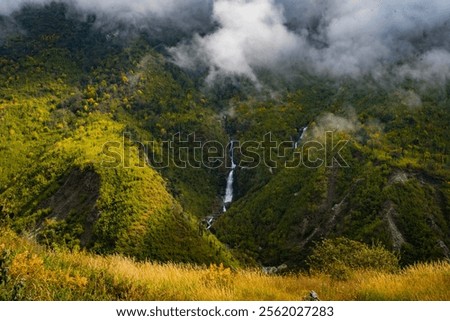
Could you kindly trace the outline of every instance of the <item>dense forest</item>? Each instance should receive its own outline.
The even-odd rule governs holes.
[[[131,26],[124,35],[98,26],[96,13],[85,14],[60,1],[42,5],[28,5],[0,18],[0,88],[0,224],[21,236],[32,239],[50,250],[86,251],[103,255],[117,254],[143,261],[203,264],[222,264],[226,267],[286,266],[290,270],[309,269],[314,247],[323,240],[342,237],[371,246],[381,247],[395,254],[402,266],[447,259],[450,255],[450,132],[450,84],[431,84],[412,78],[393,83],[383,83],[367,75],[364,81],[350,77],[336,78],[298,69],[296,77],[286,78],[266,70],[258,70],[259,84],[244,76],[223,79],[208,84],[208,69],[187,69],[174,62],[168,48],[183,36],[175,31],[167,36],[165,45],[152,30],[134,30]],[[228,148],[213,152],[199,162],[193,150],[198,146],[189,142],[175,155],[165,155],[165,145],[178,135],[187,140],[192,134],[202,145],[210,141],[228,147],[230,141],[236,141],[233,161],[239,163],[234,173],[234,199],[223,213],[223,199],[230,169]],[[330,132],[335,142],[346,141],[344,148],[322,154],[309,142],[326,143]],[[288,166],[310,158],[311,154],[324,159],[329,166]],[[262,142],[269,133],[277,146],[283,143],[284,149],[268,152]],[[265,160],[257,166],[248,161],[249,152],[256,159]],[[180,158],[200,166],[177,166]],[[218,166],[208,156],[215,156],[226,160]],[[169,166],[158,166],[157,161],[167,156]],[[258,143],[243,148],[245,141]],[[212,217],[212,226],[204,222]]]

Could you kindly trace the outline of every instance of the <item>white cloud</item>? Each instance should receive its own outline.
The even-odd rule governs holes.
[[[201,59],[210,66],[210,79],[214,78],[216,74],[224,74],[245,75],[256,81],[254,68],[272,66],[278,64],[284,57],[290,58],[301,49],[302,45],[301,39],[293,32],[289,31],[284,25],[285,21],[281,6],[277,6],[271,0],[256,0],[252,1],[238,0],[217,0],[214,6],[213,17],[220,27],[214,32],[203,37],[195,36],[190,47],[185,44],[171,50],[176,60],[183,66],[193,66],[189,59],[193,56],[195,60]],[[198,54],[192,56],[193,51]]]
[[[444,81],[449,75],[450,42],[448,38],[450,31],[450,3],[446,0],[399,0],[395,1],[379,0],[343,0],[339,1],[317,0],[104,0],[66,0],[85,10],[95,11],[104,19],[127,21],[135,26],[150,27],[158,32],[164,33],[166,29],[176,29],[184,32],[185,39],[177,46],[170,49],[174,59],[183,67],[196,68],[200,65],[210,70],[209,79],[213,79],[218,75],[245,75],[256,81],[259,69],[297,70],[293,66],[302,66],[319,73],[339,77],[343,76],[358,77],[365,74],[380,75],[395,65],[402,65],[394,70],[399,75],[418,79]],[[44,0],[0,0],[0,13],[8,14],[17,9],[24,3],[49,2]],[[213,28],[211,21],[217,23]]]
[[[423,46],[430,50],[423,58],[426,65],[417,65],[420,70],[414,70],[415,66],[409,66],[409,74],[431,78],[439,71],[441,80],[448,72],[445,66],[450,45],[446,36],[450,30],[446,24],[450,19],[450,4],[445,1],[432,0],[425,3],[421,1],[344,0],[337,2],[326,1],[260,0],[221,0],[215,2],[214,17],[221,27],[212,33],[203,37],[195,37],[190,48],[185,44],[172,50],[176,59],[185,66],[194,64],[188,62],[191,56],[210,65],[212,76],[218,73],[246,75],[255,80],[255,70],[261,67],[272,68],[279,68],[285,63],[305,65],[311,67],[314,71],[331,75],[356,77],[366,74],[378,75],[384,72],[385,66],[405,61],[412,62],[419,52],[423,52]],[[436,44],[443,46],[438,53],[433,51]],[[425,75],[423,68],[433,68]]]
[[[398,73],[404,78],[408,77],[417,80],[423,80],[429,83],[441,84],[450,78],[450,54],[448,51],[440,49],[433,49],[420,56],[416,62],[410,65],[405,65],[398,68]]]

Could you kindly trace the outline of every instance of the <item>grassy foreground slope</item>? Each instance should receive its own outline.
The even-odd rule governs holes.
[[[98,256],[81,252],[50,251],[8,230],[2,229],[0,235],[0,300],[201,300],[304,300],[313,288],[324,300],[450,300],[450,263],[421,264],[407,268],[395,274],[367,271],[355,271],[347,281],[338,281],[325,275],[303,275],[269,276],[253,270],[231,270],[218,266],[202,267],[189,265],[141,263],[119,256]]]

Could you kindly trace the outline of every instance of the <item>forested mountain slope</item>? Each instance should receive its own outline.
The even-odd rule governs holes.
[[[0,19],[0,160],[0,223],[51,247],[85,248],[100,254],[118,253],[139,259],[166,262],[223,263],[227,266],[287,264],[289,268],[303,268],[314,244],[322,239],[342,236],[369,244],[380,243],[399,254],[403,264],[448,258],[450,253],[449,85],[431,84],[415,79],[382,83],[370,77],[365,80],[317,75],[295,66],[289,79],[269,70],[258,70],[258,84],[243,76],[209,82],[207,68],[184,69],[177,65],[167,47],[178,42],[181,35],[174,32],[165,43],[151,30],[137,30],[123,26],[100,28],[95,13],[87,14],[60,2],[43,5],[30,5]],[[199,161],[195,149],[211,141],[222,148],[218,155],[225,160],[220,165],[203,155],[200,166],[179,166],[177,156],[196,165]],[[235,141],[234,200],[223,214],[223,199],[230,171],[229,141]],[[168,166],[159,166],[158,160],[165,159],[165,149],[177,136],[189,143],[169,158]],[[269,136],[279,149],[268,150],[264,140]],[[325,161],[319,167],[308,155]],[[332,142],[323,150],[317,147]],[[189,136],[197,140],[192,146]]]

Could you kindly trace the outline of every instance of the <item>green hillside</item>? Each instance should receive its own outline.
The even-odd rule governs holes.
[[[297,156],[273,153],[273,169],[263,166],[254,170],[240,169],[237,174],[239,199],[217,225],[217,233],[220,239],[252,257],[256,257],[267,265],[291,264],[296,265],[308,255],[313,244],[322,238],[332,238],[341,235],[370,244],[381,242],[391,249],[400,253],[402,264],[433,260],[449,256],[450,193],[448,125],[450,121],[447,92],[442,92],[424,99],[422,106],[412,108],[401,99],[407,89],[367,91],[359,90],[357,84],[350,83],[337,88],[315,87],[288,94],[282,100],[257,103],[252,106],[245,102],[237,107],[233,127],[236,136],[240,140],[260,141],[265,133],[271,132],[276,142],[291,141],[296,135],[296,128],[308,127],[303,144],[297,150]],[[338,155],[327,154],[323,151],[316,156],[328,161],[329,166],[316,167],[314,163],[298,166],[301,152],[307,161],[311,141],[325,142],[328,130],[333,132],[334,146],[341,140],[348,142]],[[328,97],[311,97],[311,90],[321,93],[330,93]],[[333,155],[338,162],[333,163]]]
[[[308,269],[307,258],[318,241],[343,237],[368,244],[381,244],[398,255],[403,266],[421,262],[439,261],[450,258],[450,161],[449,156],[450,86],[431,85],[411,79],[398,83],[381,84],[374,80],[333,79],[294,69],[298,76],[288,80],[264,70],[259,71],[262,85],[240,78],[207,84],[207,71],[186,71],[177,66],[165,48],[145,30],[130,32],[131,36],[118,36],[95,25],[96,15],[82,14],[60,2],[46,5],[29,5],[9,16],[0,16],[0,26],[7,31],[0,39],[0,224],[53,250],[85,250],[94,254],[111,255],[116,254],[142,261],[202,264],[223,264],[227,267],[287,265],[291,270]],[[235,196],[226,213],[222,211],[229,166],[217,165],[212,159],[194,154],[197,142],[188,142],[169,156],[165,148],[179,136],[183,141],[195,136],[200,145],[213,141],[224,147],[233,139],[245,147],[236,150],[235,162],[248,162],[236,168],[234,187]],[[270,134],[276,145],[283,143],[282,153],[264,149],[264,139]],[[249,161],[245,142],[257,142],[250,151],[262,161],[259,166]],[[333,135],[330,153],[316,147],[324,143]],[[212,216],[216,219],[210,230],[204,220]],[[340,150],[331,148],[341,140],[347,141]],[[169,159],[168,166],[160,166],[165,157]],[[320,158],[325,162],[319,166],[313,161]],[[186,162],[202,166],[181,166]],[[299,139],[306,126],[305,136]]]
[[[164,176],[147,165],[133,142],[161,141],[180,131],[197,132],[208,137],[220,138],[225,136],[220,126],[212,127],[216,122],[215,114],[185,76],[172,66],[167,65],[163,57],[139,39],[119,48],[115,43],[109,42],[88,24],[66,18],[64,14],[64,6],[55,5],[35,11],[24,10],[16,18],[19,22],[30,14],[36,21],[31,25],[21,24],[34,32],[8,38],[2,48],[1,61],[0,116],[1,121],[0,198],[2,223],[9,225],[19,232],[32,234],[41,242],[52,247],[87,248],[97,253],[120,253],[140,259],[200,263],[222,262],[233,266],[238,265],[227,249],[201,226],[200,220],[216,201],[217,174],[203,170],[186,170],[181,176],[176,169],[165,170]],[[191,189],[193,179],[201,179],[211,184]],[[107,157],[109,153],[119,153],[121,164],[113,164],[115,158]],[[79,33],[71,34],[65,32],[75,24]],[[45,26],[41,29],[34,28],[35,24]],[[43,24],[53,18],[51,25]]]

